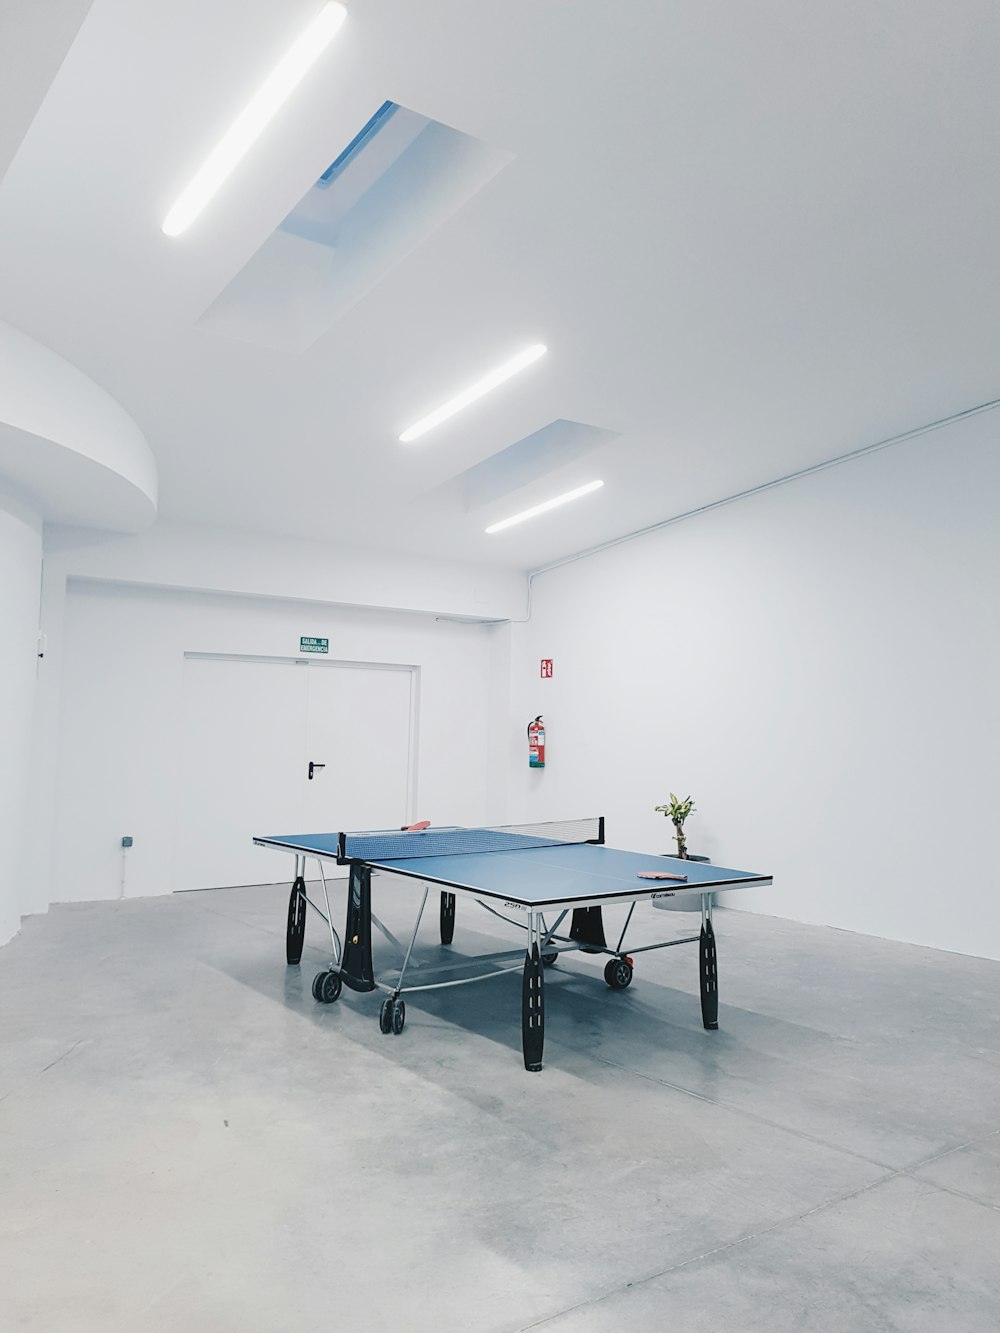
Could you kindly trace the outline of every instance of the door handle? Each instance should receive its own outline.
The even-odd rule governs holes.
[[[316,763],[312,761],[309,761],[308,770],[308,779],[313,780],[315,771],[326,767],[325,763]]]

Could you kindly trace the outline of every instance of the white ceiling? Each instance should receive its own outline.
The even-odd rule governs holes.
[[[96,0],[57,74],[65,31],[53,25],[49,60],[3,46],[0,87],[18,72],[20,108],[41,104],[0,187],[0,315],[78,365],[118,398],[146,433],[160,466],[162,516],[529,568],[1000,395],[1000,174],[1000,7],[991,0],[752,0],[353,0],[345,28],[206,212],[181,238],[163,237],[159,224],[192,171],[283,49],[317,11],[320,0]],[[389,98],[514,154],[514,160],[301,355],[230,341],[196,322],[372,113]],[[467,513],[452,478],[558,418],[600,427],[618,438],[508,497]],[[498,362],[538,340],[550,354],[505,387],[415,444],[399,445],[398,432]],[[599,475],[605,488],[578,503],[490,538],[485,524]]]

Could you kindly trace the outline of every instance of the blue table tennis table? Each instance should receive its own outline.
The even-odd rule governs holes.
[[[378,1019],[382,1033],[402,1033],[406,1011],[404,994],[484,981],[511,971],[522,971],[521,1025],[524,1067],[531,1072],[542,1069],[545,1017],[545,970],[564,953],[576,950],[609,957],[603,975],[611,990],[622,990],[632,982],[636,954],[685,943],[698,943],[702,1017],[705,1030],[718,1028],[717,954],[712,915],[713,896],[718,892],[771,884],[769,875],[725,868],[708,863],[619,850],[604,845],[604,818],[479,828],[446,827],[254,837],[255,845],[289,851],[296,859],[285,934],[287,964],[300,964],[309,907],[328,923],[332,948],[332,965],[315,975],[312,996],[321,1004],[338,1000],[344,986],[357,992],[385,992]],[[404,985],[429,893],[434,886],[440,889],[439,931],[443,946],[453,942],[457,898],[471,899],[488,912],[527,933],[527,948],[510,966],[497,965],[512,955],[489,955],[490,971],[471,976],[408,986]],[[375,975],[372,952],[372,924],[404,953],[404,948],[372,911],[372,880],[381,875],[400,877],[422,887],[414,929],[401,964],[386,979]],[[625,940],[638,903],[665,899],[702,913],[699,934],[625,948]],[[343,942],[335,931],[324,864],[331,862],[350,868]],[[603,909],[614,903],[630,907],[617,944],[607,943]],[[308,897],[305,875],[309,861],[317,862],[326,910]],[[642,878],[652,874],[674,878]]]

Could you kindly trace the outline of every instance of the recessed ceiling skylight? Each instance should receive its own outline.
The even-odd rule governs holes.
[[[561,479],[582,472],[581,460],[596,450],[605,448],[619,438],[616,432],[571,420],[557,419],[464,470],[442,486],[462,509],[469,511],[489,505],[491,513],[507,498],[532,486],[536,494],[542,486],[554,491],[556,485],[550,480],[546,486],[545,479],[558,472]]]
[[[535,344],[525,349],[478,381],[452,398],[403,432],[398,438],[400,442],[408,443],[418,438],[488,393],[537,360],[546,353],[547,347],[541,344]]]
[[[493,534],[541,514],[601,488],[604,484],[602,480],[594,480],[585,485],[553,498],[489,526],[484,530],[488,534]]]
[[[162,231],[169,236],[179,235],[191,224],[221,186],[338,31],[346,17],[346,8],[335,0],[330,0],[291,46],[208,156],[184,190],[162,224]]]
[[[344,125],[331,134],[331,163],[200,317],[199,326],[221,335],[299,354],[309,347],[512,161],[513,154],[390,100],[376,105],[352,134]]]

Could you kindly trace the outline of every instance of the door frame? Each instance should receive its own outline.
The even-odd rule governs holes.
[[[370,670],[403,673],[409,674],[409,723],[407,743],[407,770],[406,785],[407,823],[413,823],[417,819],[418,799],[418,780],[419,722],[421,667],[415,664],[333,658],[315,659],[292,655],[275,655],[184,650],[183,660],[211,660],[283,665],[315,670]]]

